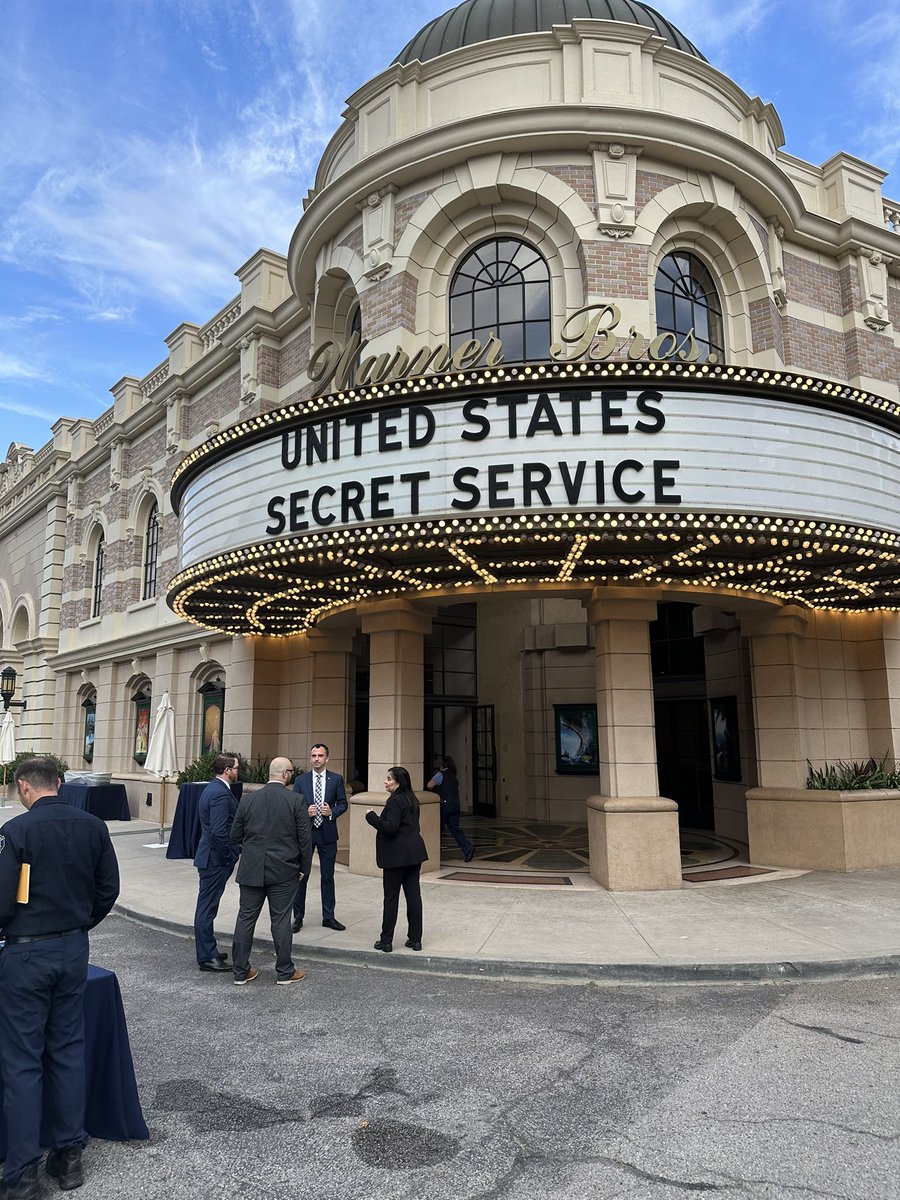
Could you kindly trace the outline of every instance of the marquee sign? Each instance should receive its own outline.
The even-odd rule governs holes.
[[[482,367],[493,368],[505,362],[502,341],[492,333],[485,342],[471,337],[453,350],[446,344],[425,345],[409,354],[399,346],[391,353],[363,356],[369,342],[355,331],[345,345],[330,340],[313,347],[307,374],[318,395],[328,389],[348,388]],[[646,358],[654,362],[673,361],[693,364],[700,359],[701,349],[692,328],[684,336],[664,331],[650,339],[631,326],[625,338],[620,333],[621,311],[613,302],[604,301],[583,306],[564,321],[559,342],[550,346],[549,359],[554,363],[601,362],[618,352],[629,363]],[[718,356],[711,352],[706,361],[715,365]]]
[[[181,521],[181,570],[171,584],[170,601],[180,615],[233,632],[295,633],[333,609],[377,596],[491,586],[590,586],[613,581],[742,588],[832,607],[873,607],[900,601],[900,519],[894,493],[900,473],[900,414],[890,402],[819,380],[711,366],[611,362],[577,367],[543,364],[388,383],[359,392],[327,397],[261,417],[218,436],[182,464],[172,490]]]

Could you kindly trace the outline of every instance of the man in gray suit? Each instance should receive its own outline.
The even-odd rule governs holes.
[[[232,964],[235,985],[243,985],[257,978],[258,970],[250,965],[249,959],[255,928],[264,901],[268,901],[271,926],[276,953],[276,984],[290,984],[303,979],[304,973],[296,969],[291,954],[291,905],[298,881],[308,875],[311,865],[310,819],[303,799],[287,786],[295,771],[289,758],[277,757],[270,764],[268,784],[257,792],[244,794],[238,806],[229,837],[242,848],[237,877],[240,892],[239,910],[233,939]]]

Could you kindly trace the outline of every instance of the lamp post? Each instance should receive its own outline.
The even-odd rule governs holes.
[[[26,700],[13,700],[16,688],[17,672],[12,666],[5,666],[0,674],[0,697],[3,703],[4,713],[12,707],[18,707],[24,711],[27,706]]]

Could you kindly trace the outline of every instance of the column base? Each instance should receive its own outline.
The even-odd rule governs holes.
[[[614,891],[679,890],[682,885],[677,803],[665,797],[611,797],[596,795],[587,798],[591,875],[602,887]]]

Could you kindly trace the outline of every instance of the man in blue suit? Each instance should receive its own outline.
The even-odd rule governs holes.
[[[329,753],[328,747],[320,742],[311,747],[309,756],[311,769],[295,781],[294,788],[306,801],[312,828],[312,844],[319,857],[323,919],[322,926],[342,932],[346,927],[335,918],[335,893],[334,876],[338,839],[337,820],[348,808],[343,777],[338,773],[326,770]],[[292,932],[297,933],[303,926],[305,911],[308,876],[303,876],[294,898]]]
[[[218,950],[214,932],[214,922],[222,895],[239,856],[239,847],[231,841],[229,835],[238,803],[231,790],[232,784],[238,779],[239,761],[237,754],[222,753],[215,758],[213,766],[216,776],[206,787],[200,796],[198,807],[201,835],[193,863],[199,872],[199,889],[194,921],[195,943],[198,966],[201,971],[226,972],[231,969],[226,965],[227,954]]]

